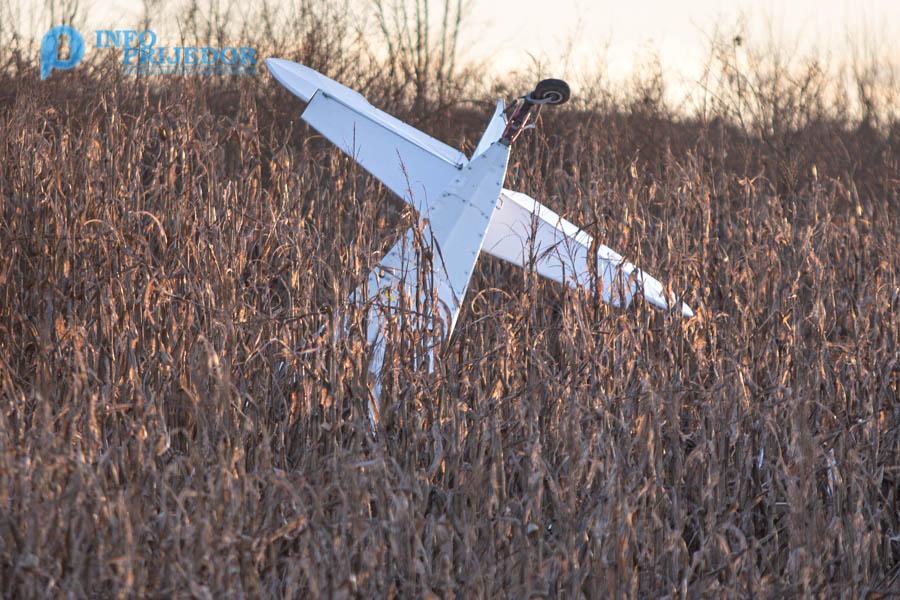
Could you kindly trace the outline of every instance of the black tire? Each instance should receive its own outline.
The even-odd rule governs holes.
[[[558,79],[544,79],[538,83],[533,92],[531,92],[530,97],[538,101],[542,104],[548,104],[555,105],[562,104],[569,100],[570,96],[570,89],[568,85],[565,81]]]

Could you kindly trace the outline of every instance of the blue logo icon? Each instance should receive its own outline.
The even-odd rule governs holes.
[[[41,73],[41,79],[45,80],[54,69],[66,70],[71,69],[81,61],[85,53],[85,43],[81,35],[71,26],[60,25],[50,29],[42,38],[40,51]],[[59,53],[63,37],[68,38],[69,54],[67,59],[59,59]]]

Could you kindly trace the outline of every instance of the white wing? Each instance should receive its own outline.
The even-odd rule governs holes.
[[[271,58],[266,61],[268,69],[279,82],[301,99],[309,103],[301,117],[405,201],[419,209],[425,202],[436,199],[450,181],[468,161],[461,152],[435,139],[371,105],[362,95],[305,66],[282,59]]]
[[[340,101],[357,112],[364,114],[381,123],[387,128],[449,162],[460,166],[466,162],[465,156],[458,150],[433,138],[372,105],[359,93],[305,66],[294,62],[276,58],[268,58],[266,62],[267,67],[272,75],[286,88],[305,102],[309,102],[316,92],[320,90]]]
[[[686,317],[693,317],[693,312],[686,304],[678,302],[674,295],[667,295],[661,282],[637,268],[613,250],[603,245],[597,245],[597,265],[592,270],[591,261],[593,240],[590,235],[524,193],[503,189],[484,241],[483,251],[524,268],[532,266],[538,274],[571,287],[592,287],[594,280],[598,284],[604,301],[617,306],[628,306],[636,292],[640,291],[651,304],[664,309],[680,306],[681,313]]]
[[[349,107],[323,91],[318,91],[301,116],[312,126],[405,201],[421,211],[422,207],[435,200],[456,174],[460,172],[458,168],[407,138],[392,131],[382,123]]]

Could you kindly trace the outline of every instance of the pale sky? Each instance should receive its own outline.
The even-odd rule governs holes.
[[[494,65],[502,70],[529,62],[529,52],[545,59],[564,55],[569,40],[574,39],[572,58],[565,64],[549,65],[563,76],[574,77],[577,72],[595,70],[603,65],[613,81],[627,79],[639,64],[657,58],[673,84],[689,86],[699,78],[708,52],[710,35],[718,28],[729,39],[740,31],[752,40],[763,43],[774,37],[789,53],[799,56],[815,51],[836,62],[850,59],[849,36],[863,36],[876,41],[879,50],[896,65],[900,64],[900,0],[695,0],[683,1],[647,0],[616,1],[604,0],[526,0],[518,2],[474,0],[473,28],[481,30],[472,54],[495,53]],[[510,10],[515,5],[528,6],[530,10]],[[744,23],[742,32],[737,26]]]
[[[708,35],[718,26],[726,37],[738,32],[737,25],[744,18],[744,35],[765,42],[769,28],[788,51],[802,56],[814,49],[831,57],[832,62],[849,59],[848,34],[863,35],[878,41],[877,48],[897,66],[900,62],[900,0],[689,0],[683,1],[651,0],[470,0],[464,57],[489,60],[490,67],[497,72],[533,69],[533,55],[547,65],[543,74],[577,79],[577,73],[604,70],[613,81],[629,78],[635,66],[657,57],[672,84],[689,87],[699,76],[708,49]],[[88,28],[113,28],[133,25],[142,5],[134,0],[80,0],[81,6],[88,8]],[[569,45],[572,49],[568,62],[563,59]],[[365,6],[367,0],[358,0],[358,5]],[[28,5],[34,0],[18,0]]]

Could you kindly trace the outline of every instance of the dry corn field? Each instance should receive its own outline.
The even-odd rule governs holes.
[[[379,437],[368,435],[365,335],[338,331],[348,296],[411,219],[382,187],[296,118],[303,107],[261,70],[259,78],[125,78],[99,67],[38,80],[35,69],[0,80],[0,587],[6,597],[663,597],[885,597],[900,592],[900,129],[826,119],[756,134],[728,119],[675,117],[646,104],[549,109],[513,150],[508,186],[529,193],[667,282],[699,313],[689,321],[636,304],[624,311],[483,256],[459,324],[430,375],[413,366],[410,334],[393,330]],[[491,110],[491,98],[422,110],[359,78],[352,81],[384,108],[470,153]]]

